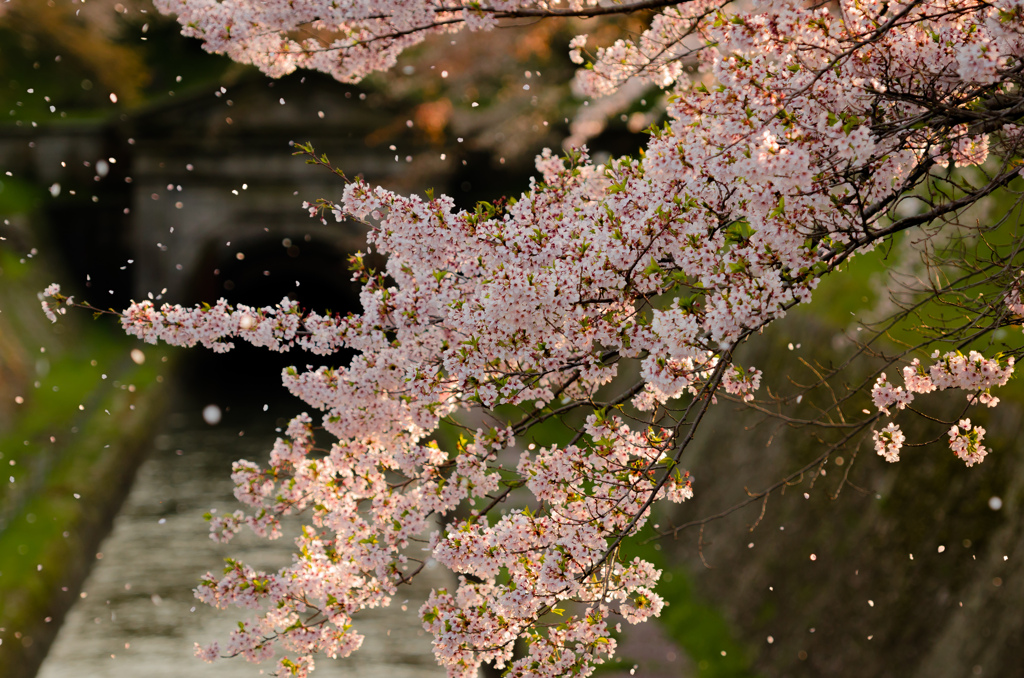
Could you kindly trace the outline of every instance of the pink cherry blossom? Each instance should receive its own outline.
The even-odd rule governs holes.
[[[956,456],[964,460],[967,466],[971,466],[984,460],[988,453],[988,449],[980,444],[986,432],[984,428],[976,425],[972,427],[970,419],[962,419],[957,424],[951,427],[948,433],[950,447]]]
[[[881,430],[874,433],[874,445],[877,453],[891,463],[899,461],[899,453],[905,440],[905,436],[898,425],[890,423]]]
[[[579,92],[596,98],[638,87],[664,90],[666,117],[639,154],[595,163],[586,148],[539,151],[529,188],[506,201],[463,211],[450,196],[403,195],[360,179],[346,179],[339,198],[302,204],[312,218],[358,219],[369,226],[367,247],[387,259],[378,272],[359,251],[349,261],[362,309],[345,317],[304,309],[291,299],[259,308],[225,301],[195,307],[137,302],[120,314],[123,331],[145,342],[230,351],[239,340],[278,352],[355,353],[347,365],[283,371],[282,381],[311,411],[294,417],[264,464],[239,460],[231,472],[243,510],[210,518],[211,538],[225,542],[242,528],[276,539],[283,515],[304,514],[293,563],[271,573],[236,562],[202,580],[195,595],[212,606],[244,608],[251,615],[225,643],[196,650],[207,661],[223,653],[263,662],[282,649],[277,675],[307,675],[316,652],[344,658],[360,647],[359,612],[385,606],[431,557],[458,577],[450,587],[434,590],[418,613],[449,676],[475,676],[483,661],[529,678],[587,675],[616,653],[612,630],[619,622],[640,623],[662,612],[658,570],[642,559],[625,559],[619,547],[649,523],[655,503],[687,501],[695,492],[684,454],[707,411],[729,396],[754,408],[762,380],[783,378],[737,361],[736,352],[796,307],[811,302],[822,278],[844,275],[849,260],[909,230],[940,249],[959,215],[1018,176],[1020,163],[1019,67],[1024,54],[1024,9],[1019,0],[803,3],[786,0],[735,4],[698,0],[658,7],[642,31],[600,44],[580,35],[567,45]],[[586,16],[638,9],[594,0],[411,0],[155,0],[211,52],[222,53],[276,77],[300,68],[319,70],[347,83],[393,67],[400,54],[432,36],[445,39],[462,30],[489,31],[515,17]],[[882,415],[907,417],[916,398],[955,388],[967,393],[968,406],[998,404],[992,393],[1014,374],[1014,357],[968,348],[934,352],[928,365],[901,355],[903,386],[880,373],[869,394],[876,411],[852,425],[864,435]],[[969,325],[982,338],[1024,311],[1017,277],[1007,284],[984,287]],[[984,430],[965,418],[948,431],[951,449],[970,466],[985,458]],[[874,449],[888,462],[896,462],[907,439],[897,423],[873,432]],[[43,310],[52,321],[72,302],[53,284],[42,295]],[[545,434],[545,421],[581,421],[570,440]],[[925,213],[901,217],[902,201],[928,194]],[[1011,255],[1001,262],[1005,280],[1021,266]],[[527,640],[527,656],[512,653],[516,638]],[[926,344],[953,346],[939,331]],[[461,434],[440,436],[442,421]]]

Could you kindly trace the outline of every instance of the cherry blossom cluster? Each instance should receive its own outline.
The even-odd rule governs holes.
[[[732,369],[726,370],[723,376],[722,385],[728,394],[739,395],[744,402],[750,402],[754,400],[754,394],[758,389],[760,385],[762,374],[761,370],[751,367],[745,371],[737,366],[733,366]]]
[[[73,297],[60,295],[60,284],[53,283],[40,293],[38,295],[41,304],[41,308],[45,315],[52,323],[57,323],[57,313],[62,315],[66,313],[66,307],[74,303]],[[51,308],[50,302],[46,299],[56,299],[58,304],[57,308]]]
[[[235,309],[222,299],[212,306],[204,306],[197,309],[165,304],[158,309],[150,300],[134,303],[122,314],[121,324],[126,333],[150,344],[161,342],[176,346],[189,347],[199,344],[216,352],[227,352],[235,346],[231,341],[223,341],[230,337],[239,337],[255,345],[278,351],[286,351],[296,344],[307,340],[296,335],[303,321],[299,317],[300,312],[295,302],[285,299],[277,306],[257,309],[241,305]],[[318,327],[322,321],[316,316],[309,319],[310,327]],[[312,337],[319,336],[310,331]]]
[[[959,352],[948,352],[941,356],[937,350],[932,355],[934,363],[926,369],[917,358],[902,370],[906,388],[892,385],[883,372],[877,379],[871,393],[875,405],[882,414],[890,415],[889,406],[902,410],[914,400],[914,394],[922,394],[954,388],[968,392],[968,401],[972,404],[983,404],[994,408],[1000,400],[991,394],[991,388],[1005,385],[1014,373],[1015,358],[1011,355],[1003,360],[986,358],[977,351],[971,351],[965,356]]]
[[[970,419],[959,420],[957,425],[952,426],[948,432],[950,447],[957,456],[963,460],[967,466],[971,466],[982,461],[988,452],[985,446],[980,444],[986,432],[984,428],[976,425],[972,427]]]
[[[211,518],[211,537],[225,541],[245,526],[270,539],[281,534],[280,516],[299,512],[306,517],[292,565],[268,574],[232,561],[221,575],[207,575],[196,594],[207,603],[255,611],[226,644],[197,649],[208,660],[224,654],[267,660],[280,645],[279,675],[307,675],[316,652],[345,657],[363,642],[354,626],[359,610],[383,606],[432,558],[459,576],[457,585],[433,591],[419,613],[450,676],[473,676],[483,661],[532,678],[587,674],[615,653],[614,627],[657,616],[665,603],[655,591],[660,573],[648,562],[628,556],[629,539],[648,521],[655,503],[692,497],[691,479],[681,466],[693,431],[720,394],[752,402],[765,374],[733,360],[736,348],[812,296],[822,276],[841,274],[849,258],[930,219],[902,220],[895,208],[902,197],[959,167],[1005,164],[992,183],[1003,185],[1017,174],[1016,125],[984,114],[1014,92],[1024,46],[1024,6],[1017,0],[840,1],[835,6],[786,0],[745,5],[695,0],[659,9],[641,35],[586,51],[586,35],[568,45],[583,91],[599,97],[637,80],[668,90],[667,121],[653,129],[643,153],[596,164],[585,149],[540,152],[529,188],[517,197],[460,211],[449,196],[406,196],[353,179],[337,198],[303,206],[313,215],[369,223],[368,248],[385,257],[384,270],[373,270],[362,252],[349,261],[362,310],[344,317],[307,311],[288,299],[272,307],[131,304],[120,319],[126,332],[144,341],[228,351],[240,340],[277,351],[355,352],[348,365],[283,371],[283,384],[320,415],[298,415],[274,446],[267,466],[239,461],[233,468],[236,496],[248,510]],[[277,76],[298,68],[318,69],[350,82],[393,65],[399,53],[433,34],[492,29],[501,18],[607,11],[597,0],[404,1],[326,0],[156,0],[209,48]],[[1014,360],[973,352],[934,354],[930,367],[913,360],[899,386],[881,374],[870,395],[885,416],[909,406],[920,393],[958,388],[975,404],[997,405],[990,391],[1013,376]],[[970,466],[984,458],[983,431],[965,419],[949,431],[951,449]],[[876,451],[896,462],[906,437],[894,422],[873,434]],[[485,411],[494,424],[463,426],[457,441],[439,428],[470,410]],[[559,418],[576,422],[573,440],[545,439],[543,423]],[[70,302],[52,285],[41,300],[52,320]],[[1002,298],[1012,313],[1022,307],[1018,291]],[[528,656],[515,657],[513,642],[526,637]],[[970,203],[951,199],[940,217]]]
[[[158,11],[176,15],[185,35],[201,39],[207,51],[228,55],[233,60],[254,65],[272,77],[280,77],[300,68],[319,70],[345,82],[358,82],[374,71],[385,71],[395,65],[398,55],[433,35],[456,33],[461,30],[490,30],[498,26],[497,18],[527,12],[535,16],[561,12],[573,13],[599,4],[599,0],[496,0],[484,3],[473,0],[351,0],[344,2],[325,0],[154,0]]]
[[[874,443],[876,452],[886,460],[891,463],[899,461],[899,453],[905,440],[905,436],[898,425],[890,423],[879,431],[874,431]]]
[[[970,351],[966,357],[961,352],[948,352],[942,356],[936,350],[931,357],[935,362],[926,369],[917,358],[903,368],[904,386],[896,386],[889,382],[885,373],[880,374],[871,391],[872,400],[880,413],[891,416],[891,406],[901,411],[914,401],[915,395],[954,388],[968,392],[967,399],[970,404],[982,404],[991,408],[999,404],[999,399],[991,394],[991,388],[1005,385],[1013,375],[1015,361],[1012,355],[1003,360],[986,358],[978,351]],[[973,432],[968,418],[958,424],[965,431],[962,435],[956,425],[950,431],[950,446],[953,452],[970,466],[981,462],[987,454],[985,447],[978,444],[985,432],[984,428],[974,427]],[[877,453],[889,462],[899,461],[899,452],[906,438],[897,424],[889,423],[884,429],[874,432],[874,442]]]
[[[1021,295],[1022,293],[1020,284],[1021,280],[1019,274],[1009,288],[1004,296],[1003,301],[1010,313],[1018,319],[1024,318],[1024,302]]]
[[[269,610],[234,633],[223,652],[257,661],[270,657],[271,638],[300,655],[298,662],[310,661],[312,651],[344,657],[363,641],[352,627],[354,611],[387,604],[414,563],[407,551],[411,543],[427,544],[433,559],[462,575],[455,591],[436,590],[421,611],[426,626],[435,633],[435,653],[451,675],[473,676],[483,660],[510,666],[513,675],[530,675],[529,666],[550,663],[552,671],[586,667],[613,655],[615,644],[606,621],[612,613],[634,624],[659,613],[664,601],[653,591],[660,573],[642,559],[624,563],[608,558],[606,535],[640,530],[647,517],[647,501],[652,493],[679,502],[693,496],[689,475],[670,460],[671,430],[634,432],[618,417],[590,416],[585,431],[594,446],[525,450],[516,470],[542,510],[506,510],[493,526],[475,517],[450,523],[444,532],[433,530],[429,515],[447,513],[465,498],[493,493],[500,488],[499,475],[484,466],[516,441],[506,432],[479,429],[473,441],[460,442],[461,454],[453,460],[435,444],[412,446],[406,455],[386,459],[380,446],[335,443],[325,455],[314,447],[312,419],[302,414],[291,421],[284,438],[277,440],[266,470],[250,462],[236,462],[233,474],[236,497],[255,511],[211,518],[211,537],[227,542],[243,524],[272,539],[279,534],[278,516],[311,509],[312,523],[298,540],[303,558],[275,573],[260,572],[232,560],[221,575],[207,574],[196,595],[214,606]],[[571,602],[589,605],[581,614],[568,616],[560,628],[542,632],[533,627],[538,616]],[[534,637],[529,657],[512,660],[513,641],[523,635]],[[197,655],[210,661],[223,649],[219,644],[197,648]],[[576,643],[570,663],[558,650],[566,637]],[[670,480],[658,487],[657,473],[667,468]],[[603,471],[596,477],[587,472],[596,466]]]
[[[886,415],[891,415],[889,408],[893,406],[900,410],[904,409],[914,398],[913,393],[900,386],[894,386],[887,381],[886,373],[881,373],[871,391],[872,399],[877,409],[882,413]]]

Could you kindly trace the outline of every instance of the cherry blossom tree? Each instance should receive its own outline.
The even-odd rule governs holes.
[[[934,391],[959,390],[965,416],[937,424],[950,452],[973,466],[990,454],[967,409],[996,407],[995,389],[1011,379],[1021,342],[999,343],[999,331],[1024,317],[1019,277],[1021,241],[1013,211],[987,214],[989,200],[1011,201],[1021,165],[1024,4],[1018,0],[802,1],[631,0],[400,0],[156,0],[207,48],[276,76],[312,68],[349,83],[392,67],[402,52],[434,36],[514,28],[520,20],[640,17],[644,31],[598,46],[582,34],[567,45],[580,92],[597,99],[639,85],[664,91],[668,112],[638,155],[595,163],[585,148],[537,155],[537,176],[521,196],[460,211],[449,196],[404,196],[352,177],[307,146],[298,152],[339,175],[341,198],[305,205],[313,218],[363,221],[370,226],[367,248],[349,261],[364,310],[344,317],[303,309],[287,298],[275,307],[133,305],[121,314],[122,328],[142,341],[229,351],[238,340],[277,351],[304,350],[319,355],[356,351],[348,365],[283,373],[284,386],[320,414],[295,416],[265,464],[235,463],[236,497],[250,509],[212,520],[213,537],[226,541],[244,526],[275,539],[283,514],[306,516],[292,566],[264,573],[237,562],[198,585],[197,596],[211,605],[255,610],[226,643],[196,649],[204,659],[240,655],[257,662],[283,649],[278,675],[307,675],[317,653],[343,657],[359,648],[358,611],[386,605],[432,559],[459,575],[454,587],[434,591],[418,613],[449,676],[473,676],[484,661],[517,676],[587,675],[615,654],[614,628],[660,614],[659,571],[627,548],[659,502],[683,502],[699,490],[686,471],[687,453],[706,413],[726,400],[780,415],[798,399],[761,393],[762,380],[782,378],[741,363],[737,352],[797,305],[811,303],[819,280],[845,274],[853,257],[901,242],[920,256],[917,273],[893,296],[886,319],[856,353],[884,356],[886,366],[821,410],[815,421],[835,434],[810,469],[841,447],[868,442],[886,462],[896,462],[908,441],[898,422]],[[880,348],[888,328],[920,317],[925,307],[944,309],[893,349]],[[77,304],[52,285],[42,306],[52,318]],[[439,433],[444,422],[461,432],[456,441]],[[569,435],[551,437],[551,421],[560,421]],[[371,251],[386,258],[383,269],[373,269]],[[512,652],[517,638],[527,639],[525,655]]]

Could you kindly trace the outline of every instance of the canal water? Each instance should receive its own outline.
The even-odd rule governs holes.
[[[192,402],[174,407],[141,469],[111,532],[98,551],[93,569],[40,671],[38,678],[171,678],[192,677],[241,678],[273,673],[274,661],[254,666],[239,658],[208,665],[193,657],[193,643],[221,639],[222,645],[246,610],[218,611],[194,599],[192,591],[204,572],[220,572],[225,557],[236,558],[258,568],[275,569],[290,562],[293,542],[286,536],[271,542],[242,531],[229,545],[210,541],[203,515],[213,507],[222,512],[241,508],[232,495],[231,462],[242,458],[265,462],[273,442],[275,421],[254,407],[248,419],[228,415],[217,427],[204,423],[201,412],[205,403]],[[317,657],[315,674],[322,678],[431,678],[445,675],[433,662],[429,635],[423,631],[414,613],[430,588],[448,583],[441,567],[422,572],[415,585],[400,591],[391,609],[367,611],[356,616],[356,628],[367,637],[362,648],[344,661]]]

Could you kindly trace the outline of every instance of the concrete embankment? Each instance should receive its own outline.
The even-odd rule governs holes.
[[[50,324],[42,314],[35,293],[50,282],[50,272],[28,235],[28,223],[4,225],[0,247],[0,466],[4,472],[0,476],[0,677],[27,678],[33,677],[97,555],[97,549],[129,488],[163,409],[165,357],[152,350],[131,357],[132,343],[117,335],[112,322],[91,322],[86,313]]]

